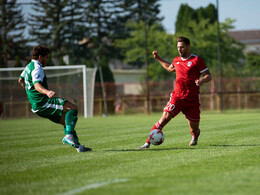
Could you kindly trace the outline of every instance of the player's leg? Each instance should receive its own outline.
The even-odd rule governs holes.
[[[86,148],[79,144],[77,135],[75,130],[74,130],[77,120],[77,106],[66,100],[61,98],[56,97],[54,98],[50,98],[42,107],[36,114],[42,117],[47,118],[52,121],[56,123],[63,124],[64,128],[65,137],[63,138],[63,142],[68,144],[72,146],[81,152],[83,150],[90,151],[91,149]]]
[[[188,120],[188,123],[190,128],[190,132],[192,136],[192,139],[189,145],[192,146],[198,145],[197,144],[200,133],[199,125],[199,121],[194,121]]]
[[[76,105],[66,100],[63,106],[63,110],[60,122],[64,127],[64,132],[65,136],[62,141],[76,148],[77,148],[79,144],[77,136],[75,130],[76,123],[78,118],[77,119],[77,115],[78,109]]]
[[[200,134],[199,124],[200,120],[200,107],[199,96],[195,97],[191,100],[182,100],[181,102],[183,109],[182,111],[185,116],[188,120],[189,128],[190,128],[190,132],[192,136],[192,140],[191,140],[189,145],[192,146],[193,146],[197,145],[198,141],[198,138]]]
[[[152,128],[151,131],[155,129],[159,129],[162,130],[165,125],[180,112],[180,107],[178,102],[176,98],[172,96],[171,97],[170,101],[169,101],[164,109],[164,111],[161,118],[160,119]],[[142,146],[138,148],[140,149],[145,149],[150,147],[150,144],[149,137],[148,137],[145,144]]]
[[[78,153],[79,152],[91,151],[91,149],[83,146],[79,143],[79,140],[76,132],[75,129],[76,124],[78,119],[77,115],[78,113],[78,109],[77,105],[74,104],[69,101],[66,101],[63,106],[63,110],[61,119],[60,123],[64,126],[64,130],[65,136],[62,141],[65,143],[66,143],[77,149]]]
[[[158,122],[154,124],[154,125],[151,130],[152,132],[154,129],[158,129],[162,130],[163,128],[173,117],[169,112],[163,112],[162,116]],[[150,147],[150,142],[149,137],[148,137],[145,144],[142,146],[138,148],[140,149],[145,149]]]
[[[154,129],[158,129],[162,130],[165,125],[173,118],[171,114],[168,112],[163,112],[162,116],[161,117],[158,122],[155,123],[151,130],[152,132]],[[150,144],[149,137],[146,142],[146,143]]]
[[[63,106],[63,110],[61,120],[60,124],[61,123],[64,127],[64,132],[65,136],[69,134],[73,136],[76,143],[77,144],[79,145],[78,137],[76,133],[75,128],[78,118],[77,119],[78,109],[77,105],[74,104],[69,101],[66,101]]]

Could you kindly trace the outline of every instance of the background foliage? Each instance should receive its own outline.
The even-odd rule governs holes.
[[[192,53],[201,56],[209,67],[214,76],[216,76],[218,63],[217,50],[217,11],[213,4],[195,9],[186,4],[181,5],[177,16],[177,20],[175,24],[176,34],[168,34],[163,27],[161,22],[163,18],[159,16],[160,10],[159,0],[151,0],[147,1],[137,0],[120,0],[116,1],[104,0],[89,1],[77,0],[59,0],[55,1],[47,0],[32,0],[32,8],[35,12],[31,12],[27,18],[23,17],[21,6],[16,0],[1,0],[1,16],[0,21],[1,33],[0,37],[1,53],[0,57],[1,67],[7,67],[7,60],[16,60],[15,66],[22,66],[19,61],[29,57],[32,47],[31,45],[40,44],[46,45],[52,49],[52,58],[49,65],[57,65],[62,63],[62,57],[69,54],[70,60],[70,64],[86,64],[91,67],[96,66],[102,66],[109,70],[109,66],[110,60],[120,60],[126,62],[134,68],[144,68],[146,51],[148,51],[149,77],[153,80],[157,80],[170,79],[171,77],[168,73],[161,69],[160,65],[152,58],[151,52],[156,49],[162,57],[170,61],[177,55],[176,46],[176,38],[181,35],[189,37],[191,41]],[[223,71],[223,76],[259,76],[260,74],[255,69],[259,68],[259,55],[253,54],[247,54],[246,59],[242,51],[244,46],[228,36],[227,32],[233,29],[234,20],[227,18],[226,21],[220,24],[221,34],[221,56]],[[26,25],[29,27],[30,39],[25,39],[23,33]],[[106,81],[114,81],[110,75]],[[109,71],[103,74],[112,74]]]

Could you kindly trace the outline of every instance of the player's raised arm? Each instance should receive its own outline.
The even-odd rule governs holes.
[[[174,72],[175,70],[174,66],[173,66],[168,62],[164,60],[159,56],[158,51],[153,51],[152,53],[155,59],[157,59],[162,66],[168,71],[170,72]]]

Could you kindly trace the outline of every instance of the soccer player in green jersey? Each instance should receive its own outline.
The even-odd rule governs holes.
[[[20,76],[18,80],[19,84],[25,89],[29,100],[32,106],[32,112],[36,114],[41,117],[47,118],[56,123],[62,124],[64,126],[64,130],[65,136],[62,140],[62,142],[68,144],[74,148],[79,152],[91,151],[93,149],[82,146],[79,142],[77,134],[75,130],[76,123],[78,118],[77,117],[78,110],[78,106],[65,99],[57,97],[55,97],[55,92],[48,89],[47,78],[42,67],[44,67],[48,60],[48,56],[50,52],[49,48],[39,45],[34,47],[32,53],[32,59],[30,63],[26,67]]]

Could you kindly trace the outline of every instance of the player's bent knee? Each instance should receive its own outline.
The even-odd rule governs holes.
[[[74,104],[69,101],[66,101],[63,106],[64,112],[66,112],[73,109],[74,110],[78,111],[78,106]]]

